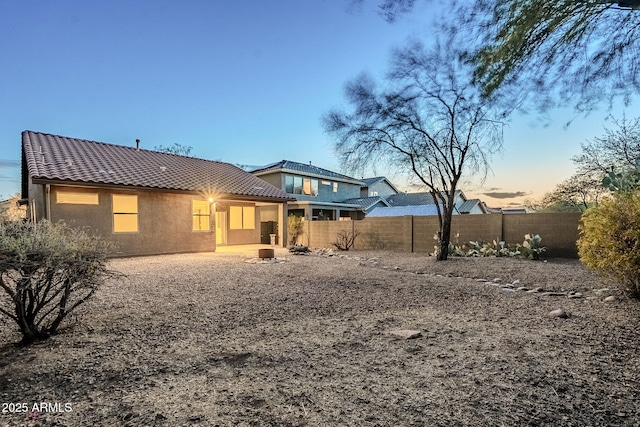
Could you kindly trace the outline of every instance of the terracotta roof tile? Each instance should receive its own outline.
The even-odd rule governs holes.
[[[213,161],[105,143],[29,131],[23,131],[22,136],[23,151],[29,176],[38,179],[75,182],[188,191],[214,191],[221,195],[233,195],[265,199],[294,200],[281,190],[229,163]]]

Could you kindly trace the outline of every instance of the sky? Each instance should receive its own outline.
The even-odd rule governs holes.
[[[175,144],[192,147],[192,156],[244,165],[264,165],[284,159],[307,163],[343,173],[339,161],[321,124],[321,116],[335,107],[348,107],[343,95],[345,83],[365,71],[381,79],[388,67],[390,51],[411,39],[433,39],[429,24],[437,12],[437,2],[420,3],[412,13],[389,25],[377,12],[375,0],[354,9],[349,0],[140,0],[134,1],[0,0],[0,200],[20,191],[20,156],[21,132],[27,130],[130,146],[139,138],[143,149]],[[492,158],[492,170],[483,184],[475,176],[461,188],[469,198],[480,198],[492,207],[520,206],[524,200],[540,197],[575,172],[571,157],[580,153],[580,144],[603,134],[608,113],[605,109],[577,118],[570,108],[552,111],[543,122],[536,114],[513,116],[505,129],[503,151]],[[405,184],[401,171],[371,169],[371,175],[386,175],[403,191],[425,191]],[[623,108],[616,108],[611,113],[620,117]]]

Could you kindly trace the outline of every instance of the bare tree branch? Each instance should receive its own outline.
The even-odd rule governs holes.
[[[335,148],[347,170],[355,171],[367,165],[381,163],[400,169],[407,167],[411,174],[427,187],[436,205],[440,224],[440,240],[439,259],[447,259],[455,192],[463,173],[473,172],[485,177],[489,166],[488,157],[501,148],[503,121],[513,107],[496,94],[484,99],[478,88],[472,84],[472,66],[464,61],[462,52],[456,48],[455,36],[445,42],[428,51],[421,43],[413,42],[393,53],[390,70],[385,79],[386,87],[380,90],[371,77],[363,74],[345,85],[345,96],[353,108],[348,112],[336,110],[324,115],[323,122],[326,132],[335,138]]]

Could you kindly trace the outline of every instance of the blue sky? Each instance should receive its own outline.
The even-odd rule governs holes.
[[[176,143],[193,147],[193,156],[236,163],[261,165],[284,159],[307,162],[340,172],[338,161],[320,124],[321,115],[333,107],[344,105],[343,84],[363,71],[379,77],[386,71],[391,47],[399,46],[409,37],[429,39],[428,25],[435,3],[425,3],[395,24],[388,24],[375,12],[376,2],[365,3],[360,10],[349,10],[349,0],[145,1],[20,1],[0,0],[0,147],[0,195],[4,198],[20,190],[20,132],[29,130],[131,146],[140,138],[143,149]],[[570,110],[552,112],[550,121],[543,126],[534,115],[514,116],[505,131],[504,153],[494,156],[493,172],[482,187],[475,181],[462,188],[469,197],[480,197],[491,206],[518,205],[525,198],[538,197],[574,172],[570,157],[577,154],[585,139],[602,135],[606,110],[576,118],[568,129],[564,125],[573,116]],[[371,173],[386,174],[403,189],[401,178],[392,171],[376,170]]]

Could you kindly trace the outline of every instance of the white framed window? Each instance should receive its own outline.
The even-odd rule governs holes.
[[[210,211],[211,203],[205,200],[192,200],[192,231],[210,231],[210,217],[211,213]]]

